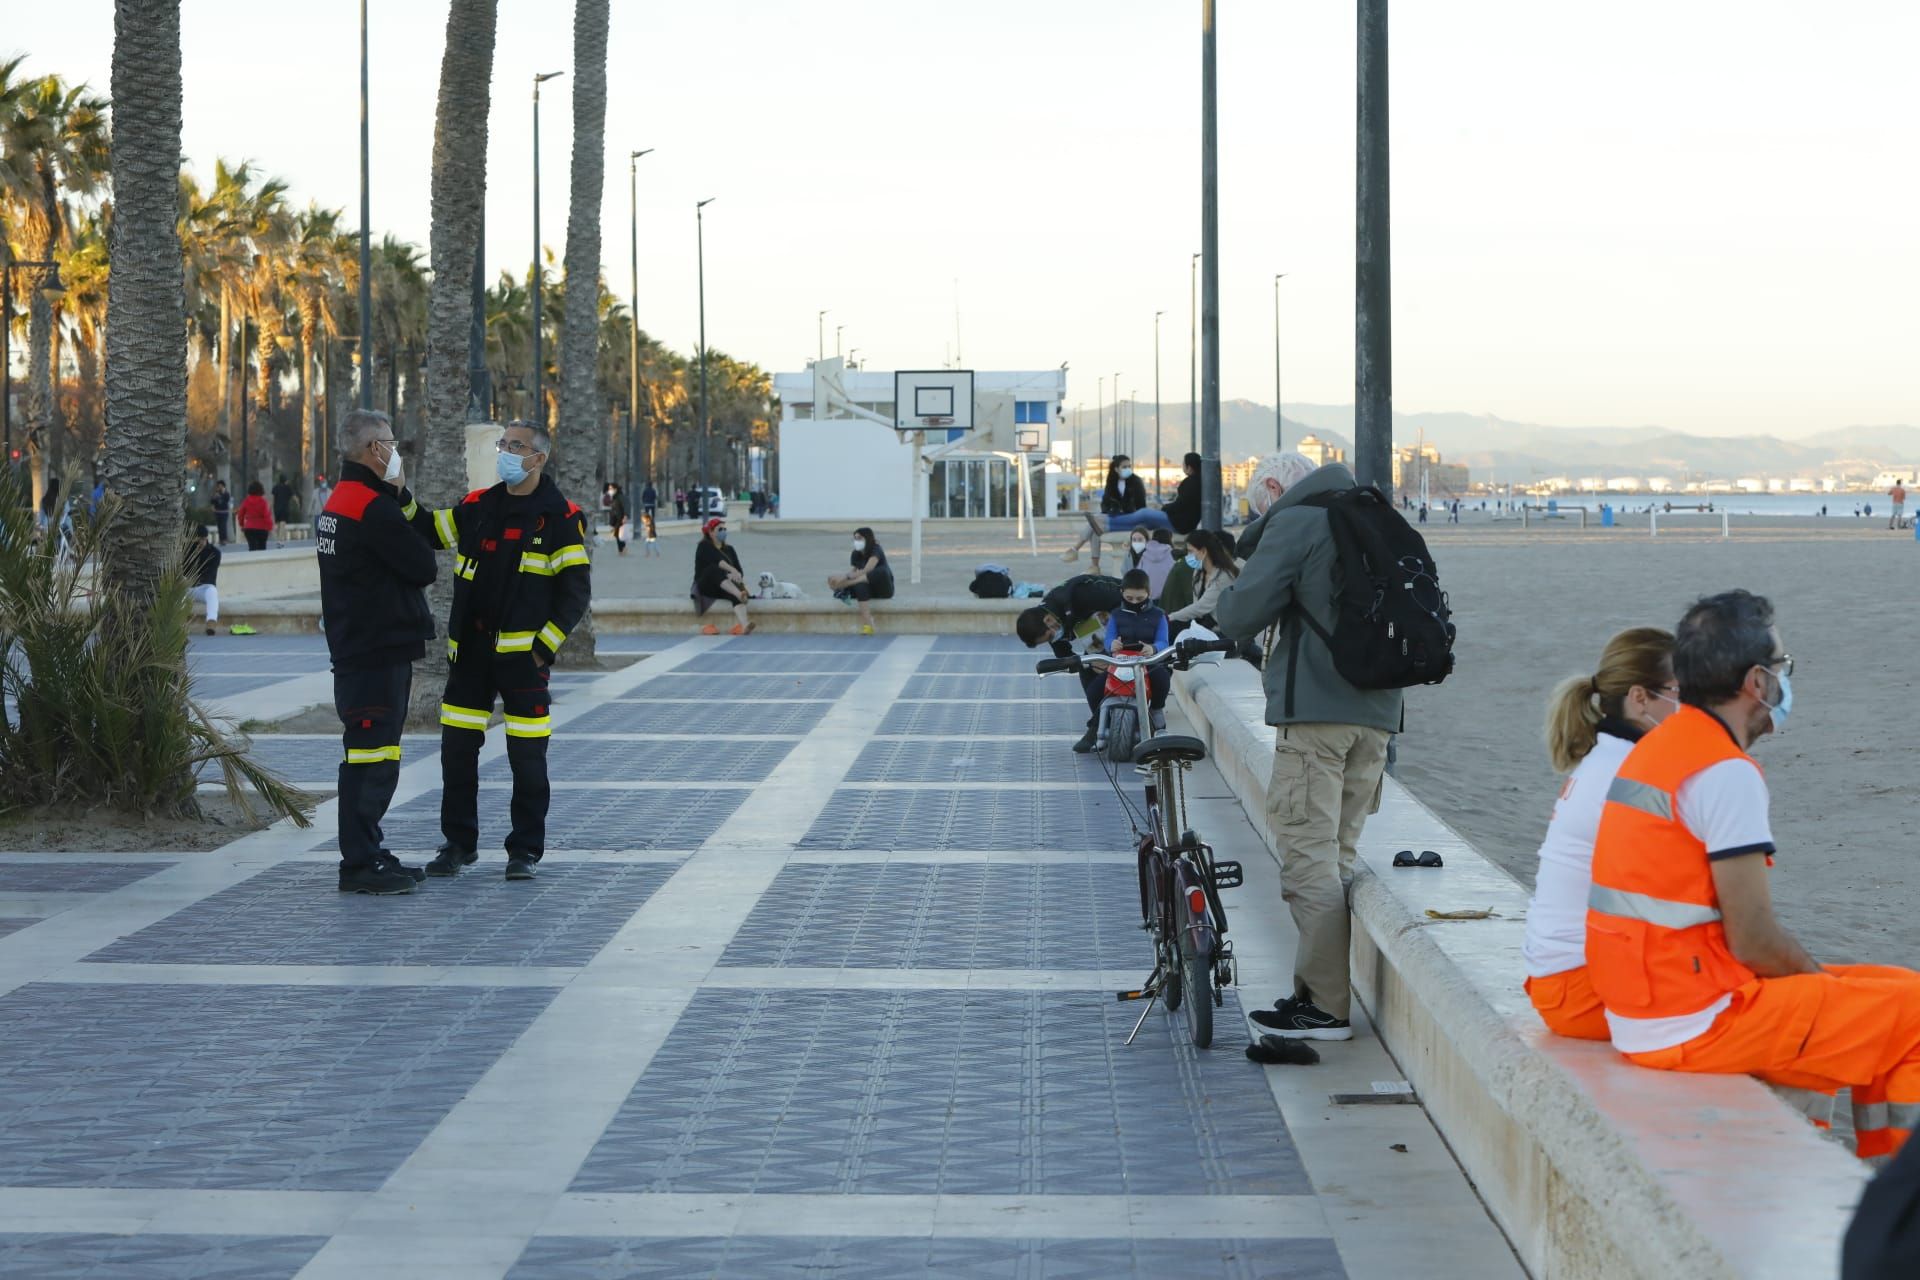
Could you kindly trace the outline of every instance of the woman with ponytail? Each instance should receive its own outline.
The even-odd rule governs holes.
[[[1537,1011],[1552,1031],[1567,1037],[1603,1040],[1611,1038],[1603,1009],[1587,977],[1585,953],[1586,918],[1594,844],[1607,795],[1615,776],[1636,741],[1679,706],[1671,662],[1673,635],[1657,628],[1633,628],[1617,634],[1606,645],[1596,674],[1570,678],[1557,688],[1549,703],[1545,729],[1547,751],[1556,771],[1567,775],[1540,851],[1535,890],[1529,906],[1523,950],[1528,970],[1526,989]]]

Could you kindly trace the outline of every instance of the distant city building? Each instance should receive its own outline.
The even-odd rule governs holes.
[[[1427,496],[1436,501],[1465,497],[1470,485],[1469,469],[1464,465],[1444,463],[1436,446],[1428,444],[1419,446],[1394,448],[1392,459],[1392,483],[1398,493],[1415,497],[1421,492],[1424,477]]]
[[[1302,437],[1295,448],[1318,467],[1337,462],[1343,463],[1347,461],[1346,451],[1320,439],[1315,435],[1309,434]]]
[[[1871,484],[1872,489],[1884,491],[1891,488],[1896,483],[1907,485],[1920,483],[1920,464],[1901,464],[1883,468],[1875,477]]]

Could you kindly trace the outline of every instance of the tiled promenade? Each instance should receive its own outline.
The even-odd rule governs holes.
[[[310,832],[276,828],[207,854],[0,855],[0,1277],[412,1278],[813,1277],[1359,1278],[1518,1276],[1512,1257],[1419,1107],[1334,1104],[1400,1075],[1368,1030],[1312,1068],[1263,1069],[1245,1060],[1239,993],[1229,993],[1213,1051],[1196,1054],[1158,1009],[1131,1048],[1121,1043],[1139,1008],[1112,999],[1147,970],[1125,815],[1096,763],[1066,750],[1085,717],[1075,682],[1033,678],[1029,654],[997,638],[653,640],[666,651],[616,674],[557,678],[549,856],[531,885],[501,880],[507,770],[497,729],[483,755],[483,861],[460,877],[393,900],[335,894],[332,806]],[[1203,767],[1191,778],[1192,821],[1247,867],[1247,887],[1229,894],[1248,1002],[1278,994],[1291,944],[1273,865],[1216,775]],[[239,716],[325,699],[319,639],[261,637],[195,646],[202,690]],[[412,861],[437,843],[438,764],[432,738],[411,740],[387,833]],[[337,738],[262,738],[262,756],[299,782],[331,788]]]

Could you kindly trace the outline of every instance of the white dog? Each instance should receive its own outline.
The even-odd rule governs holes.
[[[770,572],[763,571],[759,574],[754,599],[800,600],[805,598],[804,592],[794,583],[777,580]]]

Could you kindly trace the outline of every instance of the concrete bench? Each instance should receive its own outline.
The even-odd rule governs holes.
[[[265,598],[320,591],[315,544],[309,539],[283,548],[249,551],[243,542],[232,543],[223,548],[217,583],[223,598],[223,609],[227,601],[253,601]]]
[[[1870,1171],[1764,1086],[1745,1076],[1690,1076],[1635,1068],[1606,1045],[1560,1039],[1545,1030],[1523,992],[1521,944],[1528,895],[1521,885],[1478,853],[1390,777],[1380,811],[1368,822],[1351,895],[1354,992],[1533,1277],[1738,1277],[1742,1280],[1808,1280],[1837,1274],[1839,1243]],[[1274,743],[1257,670],[1232,662],[1176,676],[1174,690],[1250,820],[1272,847],[1263,811]],[[1444,869],[1394,870],[1391,853],[1402,848],[1439,851]],[[1427,910],[1494,909],[1494,919],[1436,921]]]

